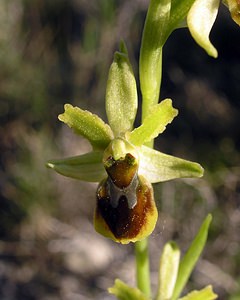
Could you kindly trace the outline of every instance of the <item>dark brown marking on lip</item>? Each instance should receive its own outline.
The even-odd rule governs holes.
[[[97,200],[96,217],[104,219],[109,229],[117,239],[132,239],[138,235],[144,228],[147,228],[148,222],[148,217],[154,214],[155,210],[155,205],[154,201],[152,188],[150,184],[147,184],[139,178],[139,183],[136,189],[137,197],[137,204],[133,208],[129,209],[127,200],[126,196],[122,196],[119,200],[118,206],[116,208],[112,207],[110,199],[111,199],[107,185],[107,180],[104,180],[99,186],[97,190]]]

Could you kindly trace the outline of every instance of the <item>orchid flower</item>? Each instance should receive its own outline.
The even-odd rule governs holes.
[[[178,113],[177,109],[173,108],[171,99],[166,99],[154,105],[139,127],[133,128],[137,111],[138,99],[136,83],[125,45],[121,43],[120,51],[115,53],[113,62],[110,68],[106,92],[106,111],[109,124],[105,123],[101,118],[96,115],[69,104],[64,105],[65,110],[63,114],[59,115],[59,119],[73,129],[75,133],[88,139],[92,147],[92,151],[82,155],[58,160],[52,160],[47,163],[48,167],[63,175],[85,181],[99,182],[96,195],[97,202],[94,217],[94,224],[96,231],[113,240],[124,244],[141,240],[148,236],[154,230],[158,215],[157,209],[155,204],[152,183],[161,182],[177,178],[188,177],[202,177],[203,169],[199,164],[169,155],[150,148],[145,145],[164,131]]]

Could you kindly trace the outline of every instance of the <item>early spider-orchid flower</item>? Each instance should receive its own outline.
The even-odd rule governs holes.
[[[103,235],[123,244],[140,240],[148,236],[154,230],[158,215],[157,209],[155,204],[152,183],[160,182],[183,177],[202,177],[203,169],[199,164],[159,152],[144,145],[152,140],[165,130],[167,124],[171,123],[178,112],[172,105],[172,101],[168,99],[154,105],[139,127],[133,129],[133,124],[136,116],[138,99],[135,78],[130,64],[125,46],[121,45],[121,52],[116,52],[109,73],[106,95],[106,109],[109,125],[96,115],[69,104],[65,104],[65,112],[58,117],[77,133],[88,139],[92,146],[93,150],[85,154],[60,160],[52,160],[46,165],[62,175],[85,181],[100,182],[97,191],[97,200],[94,218],[94,225],[96,230]]]

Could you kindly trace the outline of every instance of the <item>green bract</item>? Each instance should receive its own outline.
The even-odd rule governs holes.
[[[158,291],[156,300],[160,300],[171,299],[176,281],[177,277],[180,258],[180,251],[176,243],[172,242],[170,242],[165,245],[161,256],[159,270],[159,278]]]
[[[196,42],[203,48],[205,49],[210,56],[217,57],[217,51],[211,43],[209,39],[209,34],[217,15],[218,9],[221,0],[196,0],[192,6],[188,14],[187,19],[189,29]]]

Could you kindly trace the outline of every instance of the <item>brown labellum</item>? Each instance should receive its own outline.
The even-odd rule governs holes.
[[[115,161],[110,157],[106,166],[109,177],[99,184],[97,191],[97,205],[95,213],[95,227],[98,232],[118,242],[125,243],[134,242],[142,239],[151,233],[155,226],[157,218],[157,211],[154,199],[152,186],[142,176],[138,176],[137,171],[137,166],[136,162],[131,154],[127,154],[124,159],[122,159]]]

